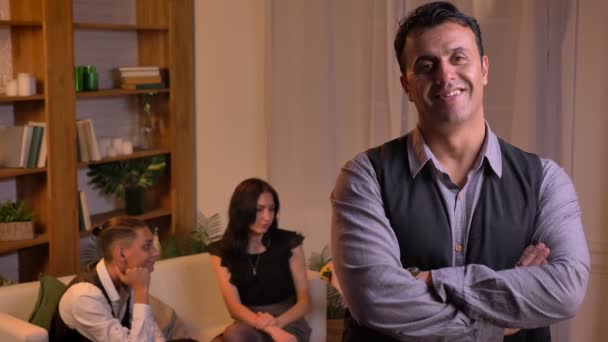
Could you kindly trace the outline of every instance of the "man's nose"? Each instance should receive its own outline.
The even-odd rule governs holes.
[[[455,69],[453,65],[447,61],[442,61],[437,64],[434,76],[436,84],[441,85],[446,84],[455,79]]]

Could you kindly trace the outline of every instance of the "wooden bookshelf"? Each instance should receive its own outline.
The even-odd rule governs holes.
[[[91,216],[91,220],[92,228],[96,228],[112,217],[125,216],[126,214],[124,210],[116,210],[108,212],[97,214]],[[133,215],[129,216],[145,221],[159,218],[171,216],[171,210],[164,208],[159,208],[157,209],[149,210],[140,215]],[[92,230],[80,232],[80,238],[88,236],[92,234]]]
[[[79,98],[88,98],[111,97],[124,96],[133,95],[144,94],[153,93],[151,94],[169,93],[170,91],[168,87],[163,89],[143,89],[139,90],[121,89],[104,89],[97,91],[93,91],[79,92],[75,94]]]
[[[88,30],[111,31],[168,31],[168,27],[165,25],[131,25],[115,24],[93,23],[89,23],[75,22],[73,26],[75,30]]]
[[[33,101],[40,101],[45,99],[43,94],[35,94],[37,95],[27,96],[8,96],[0,95],[0,103],[20,102]]]
[[[170,150],[166,149],[154,149],[152,150],[144,150],[134,151],[132,154],[106,158],[97,161],[83,162],[79,162],[79,168],[84,168],[90,165],[102,164],[111,162],[131,160],[146,157],[158,155],[170,155]]]
[[[102,6],[95,2],[86,2],[74,7],[74,0],[10,0],[10,20],[0,20],[0,27],[10,28],[13,74],[28,72],[35,76],[39,94],[26,97],[14,97],[0,96],[0,103],[13,106],[14,125],[23,125],[30,121],[46,122],[48,160],[46,168],[24,169],[0,168],[0,179],[14,178],[16,190],[16,200],[24,200],[35,213],[37,236],[31,240],[0,243],[0,255],[17,252],[18,256],[19,282],[35,280],[40,272],[58,276],[76,273],[79,268],[79,242],[82,234],[78,231],[78,170],[89,165],[159,155],[169,155],[167,171],[157,186],[146,191],[146,207],[157,208],[146,212],[139,218],[167,223],[162,232],[186,237],[194,224],[195,210],[194,101],[193,0],[134,0],[135,23],[108,24],[74,20],[76,7],[82,11],[94,11],[94,6]],[[158,149],[136,152],[130,155],[111,158],[89,163],[79,163],[77,159],[77,113],[83,105],[106,106],[112,111],[110,102],[123,101],[120,97],[124,97],[124,103],[137,103],[131,97],[146,93],[163,94],[156,97],[158,112],[154,113],[159,121]],[[76,45],[75,36],[80,31],[101,31],[90,33],[94,37],[103,36],[111,42],[133,36],[134,42],[126,53],[137,58],[135,65],[156,65],[168,71],[167,83],[172,88],[139,90],[111,89],[76,93],[73,78],[76,54],[84,47]],[[105,54],[102,60],[87,64],[101,63],[116,68],[125,65],[115,55]],[[120,209],[93,216],[94,225],[114,215],[125,214]],[[128,115],[139,116],[140,109],[132,106]],[[92,99],[119,98],[95,102]],[[103,31],[119,33],[106,35]]]
[[[46,168],[0,168],[0,179],[7,178],[16,177],[26,175],[38,174],[46,172]]]
[[[2,254],[22,249],[41,245],[48,244],[49,240],[47,234],[37,234],[34,239],[25,240],[7,241],[0,241],[0,254]]]
[[[9,27],[13,28],[24,27],[38,28],[42,28],[42,22],[40,21],[17,20],[0,20],[0,27]]]

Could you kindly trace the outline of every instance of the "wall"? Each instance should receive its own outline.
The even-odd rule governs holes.
[[[264,1],[236,0],[230,1],[196,0],[195,5],[195,51],[196,89],[195,93],[197,176],[197,208],[207,215],[219,212],[226,224],[227,205],[231,194],[238,182],[248,177],[267,178],[264,100],[264,82],[265,12]]]

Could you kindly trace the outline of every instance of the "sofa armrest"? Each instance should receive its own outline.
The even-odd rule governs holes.
[[[35,325],[12,316],[5,313],[0,313],[0,341],[7,342],[27,341],[28,342],[48,342],[48,332],[44,329]]]

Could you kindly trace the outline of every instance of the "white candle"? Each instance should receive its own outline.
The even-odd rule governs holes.
[[[123,142],[121,138],[112,138],[110,146],[115,150],[115,153],[120,154],[122,153],[122,146]]]
[[[124,140],[122,146],[122,153],[126,155],[134,153],[133,152],[133,145],[130,141],[126,140]]]
[[[18,92],[17,80],[15,80],[14,79],[6,82],[6,89],[5,91],[7,96],[17,96]]]
[[[117,150],[115,150],[113,146],[108,146],[107,151],[106,149],[106,154],[108,158],[116,157],[118,155]]]
[[[110,139],[104,137],[99,139],[99,145],[100,153],[102,154],[101,157],[103,158],[107,157],[108,149],[110,146]]]
[[[18,88],[18,96],[30,96],[36,94],[36,89],[35,80],[34,76],[28,73],[19,73],[17,78]]]

